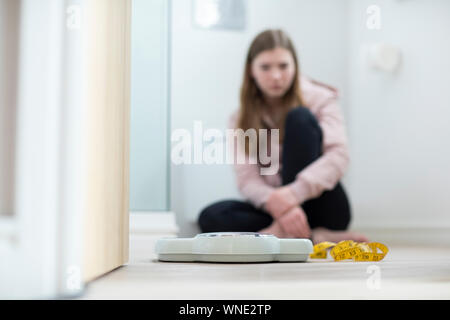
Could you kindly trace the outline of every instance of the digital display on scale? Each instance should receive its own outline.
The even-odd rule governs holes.
[[[273,235],[267,234],[263,234],[252,232],[214,232],[212,233],[205,233],[199,234],[195,237],[273,237]]]

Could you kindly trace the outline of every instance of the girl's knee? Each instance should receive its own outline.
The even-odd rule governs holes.
[[[310,110],[307,108],[302,106],[298,106],[288,112],[286,119],[286,130],[291,127],[300,128],[308,128],[306,127],[320,128],[317,120]]]

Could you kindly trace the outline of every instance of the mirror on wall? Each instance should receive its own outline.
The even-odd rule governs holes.
[[[169,211],[169,163],[168,159],[169,139],[169,36],[169,13],[170,1],[164,0],[132,0],[132,47],[131,100],[130,165],[130,212],[146,212]]]

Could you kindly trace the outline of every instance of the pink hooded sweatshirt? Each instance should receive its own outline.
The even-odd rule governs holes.
[[[317,119],[323,134],[323,143],[322,156],[298,173],[295,180],[288,185],[300,204],[310,199],[318,197],[326,190],[332,190],[343,176],[349,164],[348,142],[345,126],[341,109],[337,101],[339,92],[334,88],[316,81],[305,76],[300,76],[300,84],[304,106],[308,108]],[[282,185],[281,173],[282,165],[282,145],[277,145],[280,154],[279,159],[279,171],[273,175],[260,175],[260,164],[251,164],[247,162],[243,164],[233,164],[238,188],[242,196],[251,202],[256,208],[261,208],[274,190]],[[229,129],[236,129],[239,111],[235,111],[229,119]],[[273,123],[268,114],[264,114],[264,121],[274,127]]]

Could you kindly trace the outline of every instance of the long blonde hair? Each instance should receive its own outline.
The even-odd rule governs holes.
[[[237,127],[245,131],[248,129],[255,129],[258,133],[260,129],[270,129],[264,124],[262,115],[265,107],[262,94],[251,74],[251,66],[254,59],[263,51],[278,48],[283,48],[289,50],[292,55],[295,62],[296,73],[292,85],[283,97],[280,110],[281,114],[277,123],[275,123],[276,128],[280,130],[280,143],[282,143],[284,136],[284,124],[287,113],[294,108],[303,104],[300,87],[300,70],[295,48],[289,36],[282,30],[277,29],[275,30],[269,29],[258,34],[251,44],[247,55],[242,86],[240,94],[240,110],[237,123]],[[244,152],[249,153],[248,143]]]

